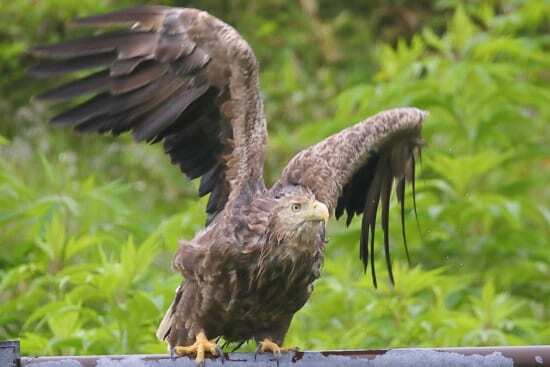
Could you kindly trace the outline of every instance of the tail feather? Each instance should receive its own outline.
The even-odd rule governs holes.
[[[167,310],[161,322],[158,327],[156,332],[156,336],[159,341],[165,341],[169,334],[173,323],[176,308],[178,303],[181,298],[182,293],[181,284],[176,290],[176,294],[175,298]]]

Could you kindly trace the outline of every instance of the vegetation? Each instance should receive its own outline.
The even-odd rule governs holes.
[[[486,2],[449,0],[346,2],[346,6],[325,0],[247,2],[207,0],[192,3],[234,24],[251,43],[262,65],[262,84],[269,116],[270,139],[267,172],[272,181],[294,152],[378,111],[408,104],[431,111],[424,132],[426,141],[417,189],[419,230],[409,210],[407,230],[413,265],[409,268],[401,244],[397,205],[392,210],[392,242],[397,285],[393,288],[385,281],[375,290],[357,258],[359,224],[356,219],[347,230],[342,223],[331,223],[324,272],[309,303],[295,317],[285,344],[309,348],[550,344],[550,193],[549,152],[550,131],[549,46],[550,7],[545,0],[495,0]],[[0,2],[0,113],[0,339],[20,338],[24,354],[92,354],[165,352],[165,347],[153,335],[181,277],[170,270],[170,260],[181,238],[191,238],[204,222],[204,200],[196,200],[196,183],[189,183],[167,160],[159,147],[133,144],[128,136],[119,139],[76,134],[47,126],[51,108],[28,99],[45,87],[44,81],[29,80],[23,73],[30,60],[20,55],[28,46],[69,37],[75,32],[66,26],[69,18],[129,5],[132,1],[13,0]]]

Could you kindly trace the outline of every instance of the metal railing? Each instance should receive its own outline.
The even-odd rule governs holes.
[[[474,347],[452,348],[405,348],[364,350],[300,351],[285,353],[278,360],[270,355],[260,355],[256,356],[252,353],[227,353],[225,359],[207,359],[206,366],[222,366],[226,367],[249,366],[351,366],[396,367],[407,366],[438,367],[443,366],[478,367],[510,367],[550,366],[550,346],[516,346],[512,347]],[[120,355],[98,356],[65,356],[21,357],[18,341],[0,342],[0,367],[154,367],[195,367],[195,361],[186,357],[173,359],[167,355]]]

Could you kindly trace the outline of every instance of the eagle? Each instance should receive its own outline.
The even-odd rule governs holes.
[[[75,19],[75,25],[103,28],[103,32],[56,44],[35,47],[29,50],[35,61],[29,72],[36,77],[63,77],[72,74],[72,80],[38,95],[38,99],[48,101],[76,100],[73,106],[51,119],[54,125],[69,126],[78,131],[117,135],[131,131],[135,140],[161,144],[173,163],[191,180],[199,178],[198,196],[210,195],[206,206],[207,222],[191,241],[182,241],[172,263],[174,270],[181,273],[183,280],[157,331],[158,338],[168,343],[171,353],[178,356],[195,356],[197,363],[204,364],[205,354],[224,355],[216,340],[238,343],[254,339],[259,351],[280,355],[284,338],[294,314],[306,303],[320,274],[326,242],[325,227],[331,215],[337,219],[346,214],[348,226],[354,216],[362,215],[359,256],[366,271],[369,261],[375,287],[374,244],[376,217],[380,211],[384,251],[390,279],[393,283],[388,232],[390,199],[393,189],[400,204],[404,243],[405,184],[411,183],[414,200],[415,165],[422,145],[421,126],[428,113],[413,107],[389,109],[347,128],[300,152],[289,161],[278,180],[270,187],[266,186],[263,175],[267,136],[266,117],[259,85],[259,64],[251,48],[234,28],[206,12],[197,9],[162,6],[139,6],[104,14]]]

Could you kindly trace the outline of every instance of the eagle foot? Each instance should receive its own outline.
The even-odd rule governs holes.
[[[195,355],[195,361],[197,365],[201,367],[205,365],[205,353],[209,353],[213,356],[220,356],[224,358],[223,352],[214,340],[208,340],[204,332],[200,332],[196,335],[196,339],[195,343],[189,346],[175,346],[172,351],[178,356],[186,356]]]
[[[296,348],[282,348],[277,344],[272,341],[268,338],[263,339],[265,340],[259,342],[255,353],[255,359],[257,355],[257,354],[262,353],[271,352],[274,356],[275,358],[279,359],[281,356],[281,352],[295,351],[298,349]]]

